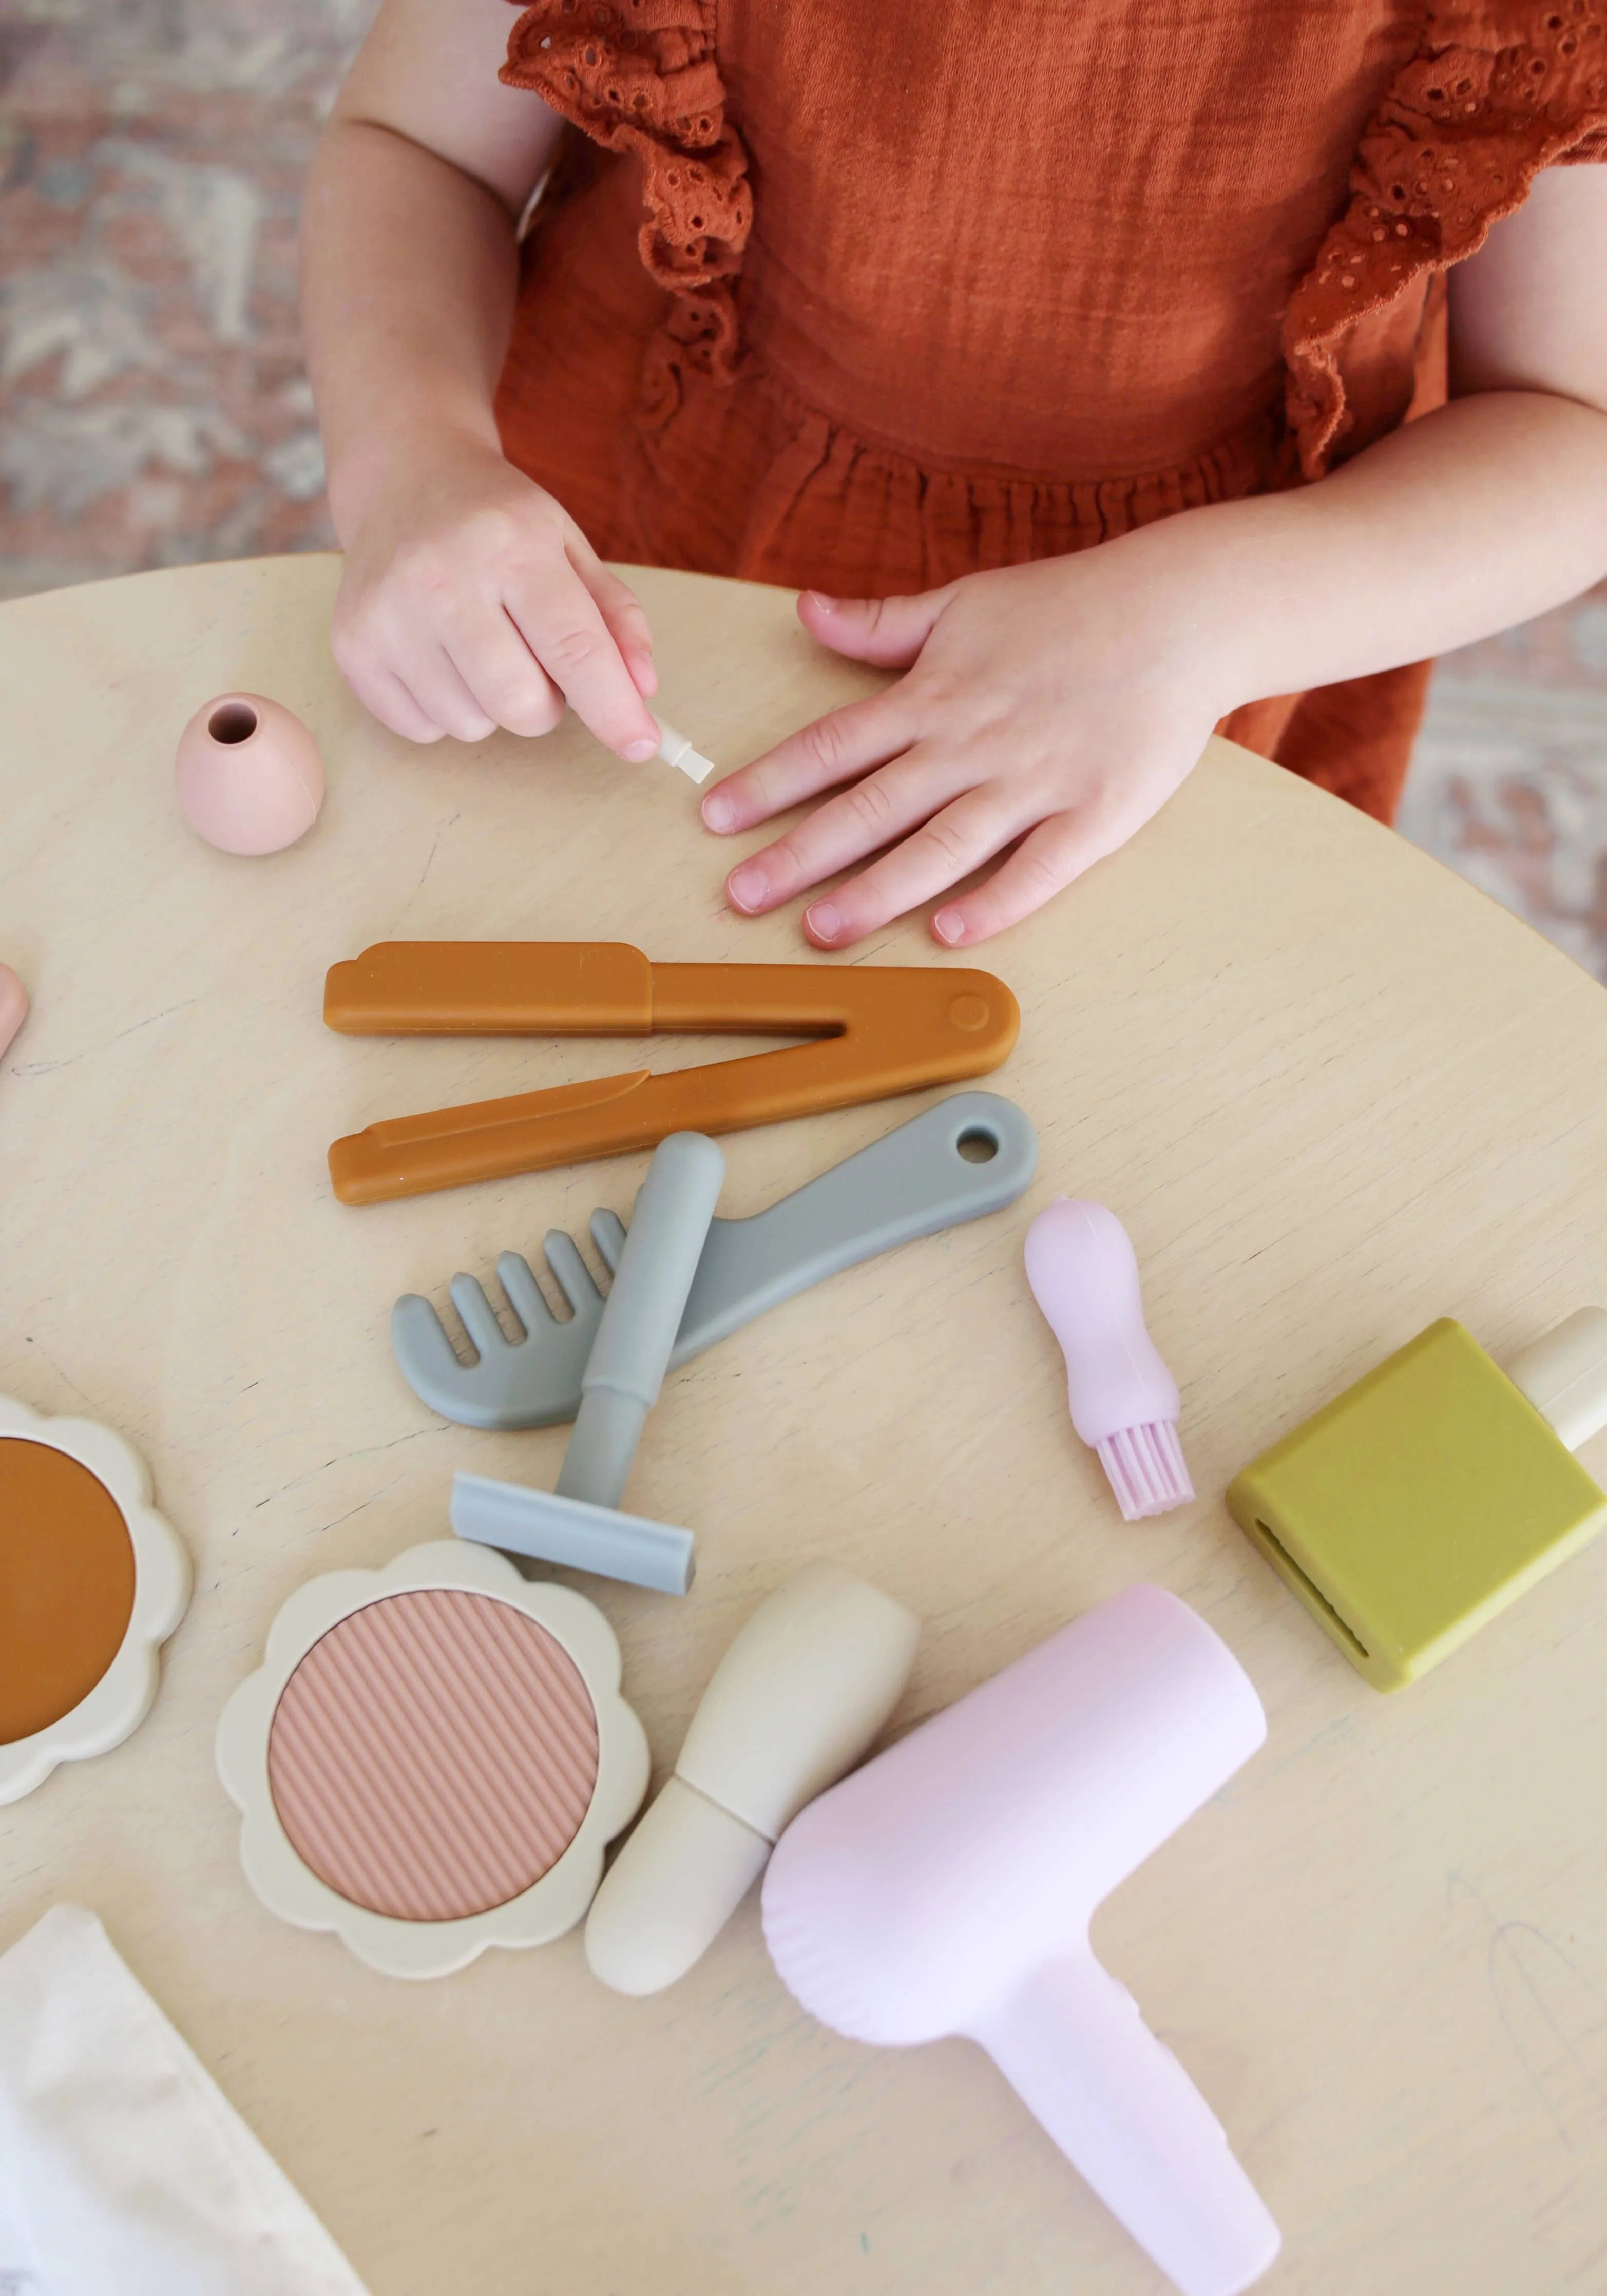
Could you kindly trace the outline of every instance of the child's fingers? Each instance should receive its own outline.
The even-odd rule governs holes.
[[[809,938],[822,947],[843,947],[939,894],[995,856],[1029,824],[1036,812],[1028,792],[995,781],[970,790],[859,875],[846,881],[806,910],[803,922]]]
[[[632,590],[601,561],[582,537],[578,537],[569,554],[578,575],[593,596],[642,696],[651,698],[657,690],[658,681],[652,660],[652,640],[647,614]]]
[[[498,607],[482,610],[471,619],[467,619],[447,637],[448,656],[473,700],[496,723],[520,736],[535,737],[551,732],[562,718],[565,700],[531,652],[506,612]]]
[[[567,560],[561,562],[565,578],[555,582],[551,573],[507,592],[505,602],[510,616],[527,645],[578,717],[604,744],[635,763],[655,755],[660,737],[651,714],[592,594]]]
[[[1038,824],[982,885],[939,910],[931,921],[934,936],[950,947],[983,940],[1030,915],[1058,892],[1121,845],[1137,824],[1088,811],[1060,814]]]
[[[441,739],[443,728],[432,719],[398,673],[366,643],[338,620],[332,629],[331,648],[338,667],[361,704],[376,720],[403,738],[423,745]]]
[[[348,677],[364,707],[390,730],[418,744],[431,744],[443,738],[442,728],[431,719],[403,681],[393,673],[382,672],[358,678],[347,672]]]
[[[914,662],[953,592],[952,586],[931,593],[880,599],[840,599],[815,590],[803,593],[797,603],[799,618],[815,638],[845,656],[890,668],[906,668]]]
[[[466,744],[479,743],[496,730],[496,723],[475,697],[442,644],[428,641],[409,650],[406,657],[407,686],[426,715],[449,736]]]
[[[732,905],[747,914],[761,914],[883,849],[931,818],[979,778],[975,767],[958,754],[935,755],[921,745],[835,796],[793,827],[783,838],[739,864],[727,878],[726,891]]]
[[[704,798],[701,810],[706,825],[722,834],[749,828],[826,789],[882,765],[912,745],[919,732],[902,683],[880,694],[845,706],[814,722],[726,778]]]

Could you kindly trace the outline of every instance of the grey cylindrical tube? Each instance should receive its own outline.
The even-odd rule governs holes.
[[[558,1494],[615,1510],[620,1505],[645,1418],[656,1402],[717,1203],[725,1169],[722,1152],[711,1139],[694,1132],[668,1136],[657,1149],[635,1207],[623,1251],[582,1382],[582,1400],[557,1484]]]

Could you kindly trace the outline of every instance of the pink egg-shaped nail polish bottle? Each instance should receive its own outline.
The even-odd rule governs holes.
[[[283,705],[258,694],[234,693],[217,697],[199,709],[184,729],[176,750],[176,774],[178,801],[185,819],[201,838],[222,851],[242,856],[261,856],[285,849],[304,835],[318,816],[325,788],[321,754],[307,727]]]

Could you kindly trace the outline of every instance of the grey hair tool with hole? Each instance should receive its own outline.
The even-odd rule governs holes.
[[[1029,1119],[1013,1103],[989,1092],[955,1093],[758,1214],[743,1219],[712,1219],[669,1359],[674,1368],[810,1285],[893,1247],[1003,1209],[1020,1198],[1037,1168],[1037,1137]],[[572,1313],[562,1322],[551,1310],[524,1257],[510,1250],[498,1256],[497,1274],[522,1333],[510,1341],[479,1281],[461,1272],[451,1280],[450,1295],[476,1354],[472,1363],[461,1360],[433,1305],[417,1293],[398,1299],[392,1315],[392,1345],[399,1368],[419,1398],[458,1424],[501,1430],[544,1426],[573,1419],[603,1308],[603,1299],[570,1235],[554,1229],[544,1240],[548,1266]],[[593,1242],[611,1272],[619,1268],[627,1231],[615,1213],[599,1210],[589,1223]]]

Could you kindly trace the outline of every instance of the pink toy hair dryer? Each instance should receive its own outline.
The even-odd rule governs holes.
[[[781,1979],[810,2013],[846,2037],[898,2046],[962,2034],[980,2043],[1067,2157],[1185,2296],[1237,2296],[1267,2269],[1281,2244],[1277,2227],[1229,2148],[1225,2133],[1173,2054],[1145,2029],[1132,1997],[1095,1960],[1087,1935],[1094,1908],[1220,1787],[1265,1741],[1266,1718],[1250,1681],[1220,1640],[1184,1603],[1155,1587],[1136,1584],[1100,1605],[811,1803],[783,1834],[762,1891],[765,1936]]]

